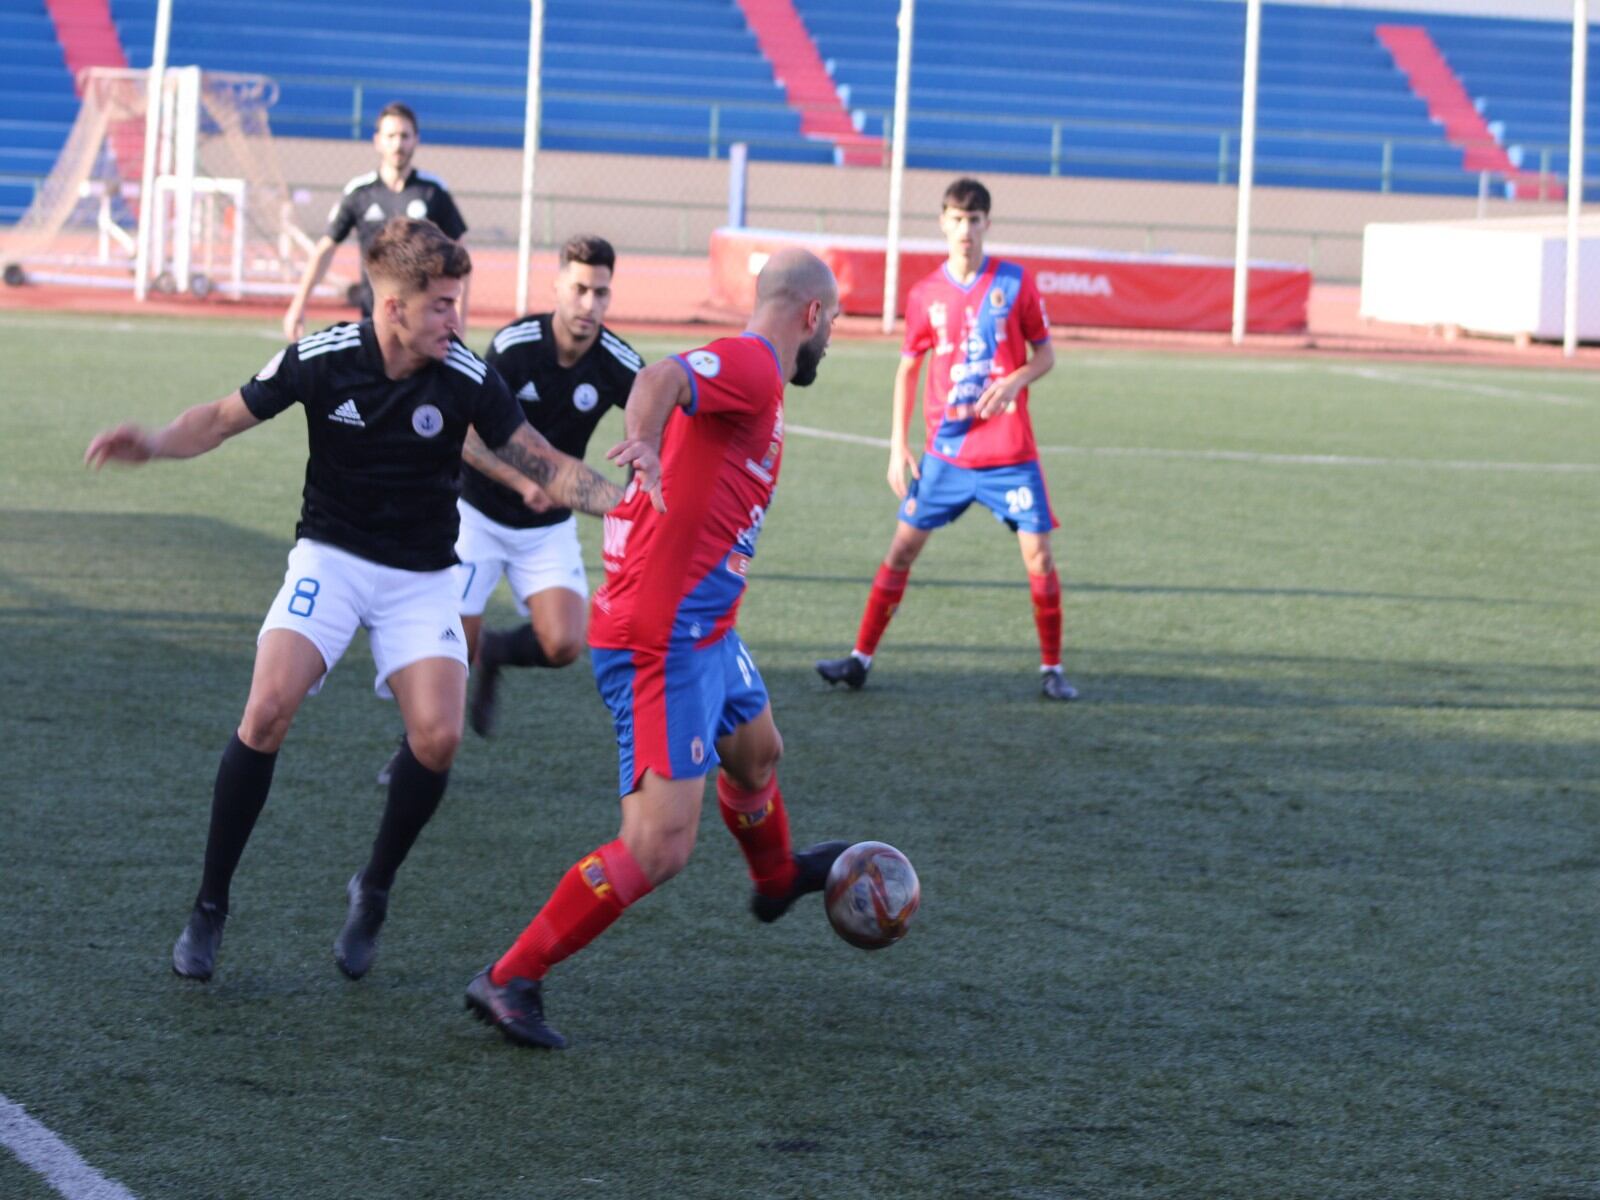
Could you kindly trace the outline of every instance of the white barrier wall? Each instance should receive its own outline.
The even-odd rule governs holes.
[[[1525,218],[1507,220],[1370,224],[1364,230],[1360,313],[1364,318],[1413,325],[1452,327],[1485,334],[1558,340],[1563,336],[1566,228],[1560,218]],[[1580,296],[1577,336],[1588,341],[1600,340],[1600,218],[1581,225],[1579,278],[1597,281]]]

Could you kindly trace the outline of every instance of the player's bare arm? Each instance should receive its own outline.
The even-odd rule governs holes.
[[[463,447],[463,459],[467,464],[519,496],[528,508],[536,512],[544,512],[555,506],[542,487],[524,474],[503,461],[482,442],[475,429],[469,429]]]
[[[337,243],[325,234],[319,238],[294,296],[283,318],[283,332],[288,340],[299,340],[304,334],[304,311],[309,298],[326,273],[337,249]]]
[[[87,447],[84,461],[87,466],[97,470],[109,461],[137,465],[159,458],[182,459],[195,457],[214,449],[226,440],[260,423],[245,404],[238,391],[219,400],[188,409],[166,426],[153,431],[134,424],[124,424],[98,434]]]
[[[1013,405],[1019,393],[1053,369],[1056,360],[1052,344],[1048,339],[1034,345],[1031,356],[1027,364],[1001,379],[990,383],[979,398],[974,410],[980,420],[998,415]]]
[[[505,444],[493,451],[498,460],[509,465],[538,485],[558,504],[592,515],[602,515],[621,502],[623,489],[577,460],[557,450],[525,421]]]
[[[634,478],[650,495],[657,511],[667,510],[661,488],[659,450],[666,423],[674,407],[686,408],[693,402],[693,394],[687,374],[676,360],[665,359],[644,368],[634,380],[625,411],[625,438],[606,453],[608,460],[632,470]]]
[[[901,357],[894,384],[889,461],[887,475],[889,486],[898,497],[904,498],[907,491],[906,473],[909,468],[912,477],[920,479],[917,456],[909,447],[909,428],[914,410],[916,391],[922,364],[922,355]]]

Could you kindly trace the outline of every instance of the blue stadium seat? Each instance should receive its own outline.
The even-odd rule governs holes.
[[[440,24],[436,6],[417,0],[356,0],[330,25],[325,7],[305,0],[267,0],[243,7],[229,0],[175,0],[170,61],[273,76],[282,93],[271,115],[276,132],[309,136],[364,138],[379,107],[400,98],[417,108],[427,140],[453,144],[521,146],[529,11],[524,0],[483,0]],[[547,147],[694,155],[725,154],[731,141],[746,140],[754,157],[813,162],[833,162],[833,146],[806,138],[734,0],[683,0],[667,7],[647,0],[552,0],[547,7],[544,35],[543,138]],[[112,12],[134,66],[146,65],[155,16],[156,0],[112,0]]]

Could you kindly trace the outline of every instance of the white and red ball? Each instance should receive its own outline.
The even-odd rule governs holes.
[[[884,842],[866,841],[851,846],[840,855],[829,872],[824,893],[827,916],[837,934],[855,947],[872,950],[883,948],[903,938],[920,902],[920,886],[915,870],[904,854]]]

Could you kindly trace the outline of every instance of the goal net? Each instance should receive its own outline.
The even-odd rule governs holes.
[[[276,85],[267,77],[213,72],[187,67],[168,69],[163,82],[152,201],[146,213],[142,191],[147,125],[148,71],[95,67],[85,71],[80,111],[59,158],[22,219],[0,241],[5,281],[14,286],[32,282],[133,288],[140,236],[148,238],[148,286],[159,292],[243,294],[289,292],[310,244],[291,217],[290,196],[276,158],[267,113],[276,96]]]

